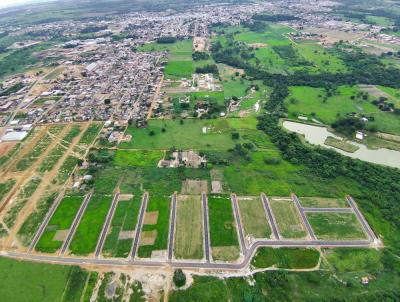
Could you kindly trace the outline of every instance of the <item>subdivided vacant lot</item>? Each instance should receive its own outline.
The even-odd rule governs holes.
[[[64,197],[50,221],[45,231],[37,244],[36,249],[43,252],[54,252],[60,248],[68,233],[68,231],[77,213],[79,208],[83,201],[84,197],[83,195],[71,195]]]
[[[203,256],[203,245],[202,208],[201,197],[199,196],[179,195],[177,202],[176,229],[174,252],[176,258],[197,259],[201,259]]]
[[[270,238],[271,232],[266,215],[262,202],[260,198],[250,197],[238,197],[238,202],[240,210],[241,218],[245,232],[246,236],[251,236],[255,238]]]
[[[349,207],[349,205],[345,199],[346,198],[333,198],[313,197],[303,197],[299,198],[300,202],[303,207],[314,208],[336,208]]]
[[[145,212],[144,223],[140,239],[140,246],[138,252],[138,257],[151,257],[153,252],[157,251],[163,253],[167,248],[169,227],[170,207],[170,197],[162,196],[150,195],[146,213]]]
[[[135,194],[126,200],[119,200],[112,222],[103,250],[103,254],[106,256],[119,257],[127,257],[131,249],[136,228],[137,218],[141,203],[142,197],[141,192],[136,192]]]
[[[283,238],[302,238],[306,237],[306,232],[304,227],[301,221],[300,214],[293,201],[289,199],[279,198],[271,198],[271,207],[277,223],[279,232]]]
[[[212,253],[213,260],[221,260],[228,261],[237,259],[239,256],[239,250],[236,223],[234,217],[230,198],[227,196],[222,196],[212,195],[208,197],[209,216],[210,234]]]
[[[318,239],[335,240],[346,240],[363,239],[367,239],[363,231],[360,223],[356,217],[354,213],[307,213],[307,217],[313,229],[315,234]]]
[[[94,194],[89,202],[89,203],[70,245],[70,250],[72,254],[81,255],[86,255],[94,251],[105,220],[107,214],[112,201],[113,195],[108,195]]]
[[[313,249],[293,248],[274,248],[264,247],[259,249],[258,249],[252,261],[252,265],[257,268],[262,268],[275,267],[285,269],[301,269],[314,268],[318,264],[319,260],[320,254],[317,250]]]

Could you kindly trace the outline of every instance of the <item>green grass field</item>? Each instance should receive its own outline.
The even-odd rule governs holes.
[[[286,196],[293,192],[301,196],[319,196],[342,197],[349,192],[349,187],[353,190],[357,191],[357,187],[352,180],[345,179],[340,177],[332,180],[321,179],[300,165],[294,165],[283,159],[278,150],[269,141],[269,137],[263,136],[262,144],[264,144],[264,150],[253,152],[251,156],[251,161],[234,161],[228,166],[221,167],[224,172],[224,177],[230,190],[231,191],[243,196],[258,196],[262,191],[272,196]]]
[[[253,198],[249,199],[239,199],[238,202],[239,205],[241,218],[243,225],[244,230],[246,235],[250,235],[256,238],[270,238],[271,232],[265,212],[261,199],[257,198]]]
[[[355,214],[351,213],[307,213],[307,217],[318,239],[335,240],[346,240],[363,239],[367,239],[363,231],[360,223],[356,218]]]
[[[55,265],[43,263],[35,263],[22,261],[18,261],[1,257],[0,260],[0,278],[2,281],[0,285],[0,296],[2,301],[29,302],[49,302],[60,301],[71,302],[79,301],[85,283],[81,282],[75,283],[70,281],[74,278],[78,280],[76,272],[82,272],[79,274],[86,278],[87,273],[78,269],[77,267]],[[69,294],[73,291],[78,298],[70,299],[74,296]]]
[[[176,224],[174,254],[176,258],[193,259],[201,259],[203,256],[203,246],[202,205],[200,196],[178,196],[177,205]]]
[[[174,43],[151,43],[145,44],[137,49],[140,51],[146,52],[159,51],[167,51],[174,55],[179,54],[186,54],[191,57],[192,50],[192,46],[193,44],[192,39],[187,39],[179,41],[178,41]]]
[[[147,208],[146,213],[151,212],[157,212],[158,217],[155,224],[144,224],[142,230],[140,248],[139,246],[138,255],[140,257],[151,257],[152,251],[167,250],[167,245],[169,228],[170,206],[170,198],[166,196],[156,196],[150,194]],[[152,232],[156,236],[155,239],[154,244],[148,245],[143,245],[143,232]]]
[[[372,100],[364,100],[356,95],[361,91],[355,86],[351,87],[347,86],[339,86],[335,95],[327,97],[325,91],[320,88],[316,88],[300,86],[290,87],[290,96],[284,101],[289,111],[289,117],[296,118],[300,115],[312,118],[314,117],[318,120],[326,124],[331,124],[339,117],[345,117],[350,113],[356,113],[374,117],[374,121],[369,121],[367,125],[375,126],[379,131],[394,134],[400,134],[400,119],[392,113],[380,111],[377,107],[370,102]],[[350,98],[354,96],[354,101]]]
[[[54,237],[58,231],[65,231],[69,229],[77,213],[79,208],[83,201],[84,196],[80,195],[66,195],[63,199],[54,214],[50,220],[48,225],[45,230],[36,247],[36,250],[44,252],[54,252],[60,248],[64,240],[56,240]]]
[[[148,127],[139,129],[135,127],[129,127],[127,131],[133,137],[131,142],[125,142],[120,144],[120,148],[145,149],[157,149],[164,150],[174,147],[180,149],[211,150],[227,150],[234,147],[235,143],[246,141],[243,139],[235,141],[231,137],[234,131],[244,134],[245,130],[255,129],[256,119],[252,118],[240,119],[220,119],[212,120],[190,119],[183,120],[183,124],[180,123],[180,120],[151,120]],[[163,127],[166,132],[161,132]],[[262,133],[258,131],[253,131],[256,133]]]
[[[333,55],[327,50],[321,46],[315,43],[311,43],[307,42],[308,43],[299,43],[294,46],[304,58],[309,61],[315,65],[310,68],[310,72],[318,72],[322,71],[327,72],[336,73],[340,72],[343,73],[347,71],[345,64],[337,57]]]
[[[236,227],[236,223],[233,214],[230,197],[219,196],[215,195],[208,196],[210,240],[210,242],[212,249],[213,260],[235,260],[239,256],[238,237]]]
[[[70,250],[72,254],[79,255],[86,255],[94,252],[100,234],[107,214],[112,201],[113,195],[103,195],[94,193],[87,207],[79,224],[75,234],[71,242],[70,246]]]
[[[111,228],[108,235],[107,235],[103,250],[103,254],[106,256],[117,257],[127,257],[132,246],[133,239],[132,237],[120,239],[119,236],[121,231],[128,231],[126,232],[134,231],[136,227],[137,219],[141,203],[142,195],[138,191],[130,200],[124,201],[119,201],[111,224]]]
[[[114,164],[117,166],[126,167],[124,166],[143,167],[149,166],[152,167],[156,167],[158,163],[163,157],[164,153],[160,151],[149,151],[143,150],[139,151],[129,150],[117,150],[115,154],[114,160]]]
[[[306,238],[306,233],[305,228],[302,223],[298,210],[292,200],[282,200],[271,198],[271,204],[272,210],[275,217],[280,235],[284,238],[289,238],[293,239]]]
[[[251,264],[256,268],[267,268],[273,266],[277,268],[288,269],[302,269],[313,268],[319,263],[320,254],[317,250],[313,249],[295,248],[259,248],[252,260]]]
[[[349,207],[349,205],[345,198],[332,198],[312,197],[302,197],[298,199],[300,200],[300,202],[303,207],[316,208],[342,208]]]
[[[180,79],[182,78],[191,79],[191,77],[194,72],[194,66],[192,61],[171,61],[173,60],[169,61],[167,65],[165,66],[164,73],[167,79]]]

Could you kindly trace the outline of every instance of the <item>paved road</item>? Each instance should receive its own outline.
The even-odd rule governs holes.
[[[362,225],[362,226],[370,241],[374,241],[378,239],[377,238],[372,230],[369,225],[365,218],[358,208],[354,200],[351,196],[347,195],[346,198],[353,210],[358,219]]]
[[[266,211],[271,228],[273,234],[275,239],[280,239],[279,233],[277,227],[276,221],[270,206],[268,198],[263,192],[261,195],[262,202],[263,200],[264,210]]]
[[[312,240],[316,240],[317,239],[311,226],[306,216],[305,212],[302,207],[297,197],[293,192],[291,195],[292,199],[299,211],[304,225],[306,228]]]
[[[53,203],[45,217],[43,221],[38,230],[33,238],[28,250],[29,254],[36,247],[37,243],[41,237],[47,226],[50,220],[64,196],[64,190],[62,190]]]
[[[237,227],[238,235],[241,251],[244,255],[246,252],[246,246],[244,237],[243,230],[239,208],[236,195],[235,194],[231,194],[231,200],[233,208],[234,215],[236,222]]]
[[[177,196],[175,192],[172,196],[171,203],[170,222],[169,234],[168,247],[168,261],[171,261],[173,256],[174,240],[175,231],[176,213],[176,208]]]
[[[240,270],[248,266],[254,254],[258,248],[271,246],[282,247],[359,247],[361,248],[370,247],[370,241],[325,241],[285,240],[261,240],[253,243],[251,247],[247,251],[243,260],[239,263],[216,263],[188,262],[190,261],[182,262],[178,261],[174,262],[143,260],[117,259],[88,258],[70,257],[61,257],[36,254],[22,253],[11,251],[4,251],[0,253],[1,256],[34,261],[63,264],[67,264],[80,265],[84,264],[123,266],[161,267],[169,266],[175,268],[198,269],[221,270]]]
[[[106,237],[113,217],[116,209],[119,198],[120,193],[116,193],[113,198],[111,206],[109,210],[104,224],[98,241],[96,246],[95,253],[95,257],[99,257],[100,254],[103,248]]]
[[[81,205],[76,216],[75,217],[71,226],[68,233],[67,237],[64,242],[61,249],[60,254],[63,255],[67,250],[74,235],[85,210],[86,210],[88,204],[91,198],[92,194],[92,192],[91,192],[86,195],[84,200]]]
[[[142,199],[142,202],[138,219],[135,231],[135,236],[134,240],[130,254],[131,259],[134,259],[136,255],[138,249],[142,227],[143,225],[144,215],[146,211],[149,197],[147,192],[145,192]]]
[[[210,263],[210,242],[209,223],[208,202],[207,197],[205,193],[202,193],[202,197],[203,215],[203,222],[204,246],[206,262]]]

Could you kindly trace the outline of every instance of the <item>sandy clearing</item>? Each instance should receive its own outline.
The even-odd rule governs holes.
[[[159,215],[158,211],[153,211],[151,212],[147,212],[145,213],[144,222],[142,222],[146,225],[153,225],[157,224],[158,216]]]

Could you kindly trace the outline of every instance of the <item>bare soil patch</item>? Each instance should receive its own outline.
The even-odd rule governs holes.
[[[69,230],[68,229],[66,230],[57,230],[56,233],[53,238],[54,241],[65,241],[66,237],[67,238]]]
[[[132,199],[133,198],[133,194],[120,194],[119,197],[118,201],[128,201]]]
[[[135,235],[135,231],[120,231],[118,238],[119,240],[132,239],[133,239]]]
[[[359,88],[363,91],[367,92],[373,96],[378,97],[385,97],[389,99],[392,97],[387,93],[381,90],[380,89],[373,85],[359,85]]]
[[[203,192],[207,192],[208,190],[208,185],[206,180],[192,180],[188,179],[182,182],[182,187],[181,194],[184,195],[198,195],[202,193]]]
[[[141,234],[140,242],[140,246],[153,245],[154,245],[157,235],[157,230],[153,230],[151,231],[143,231]]]
[[[223,192],[222,185],[220,181],[212,181],[212,193],[221,193]]]
[[[248,45],[254,48],[264,48],[268,47],[268,44],[262,43],[253,43]]]
[[[18,143],[16,142],[1,142],[0,145],[0,157],[3,156],[4,156]]]
[[[151,212],[146,212],[145,215],[144,220],[144,224],[149,225],[153,225],[157,224],[158,216],[158,211],[155,211]]]

